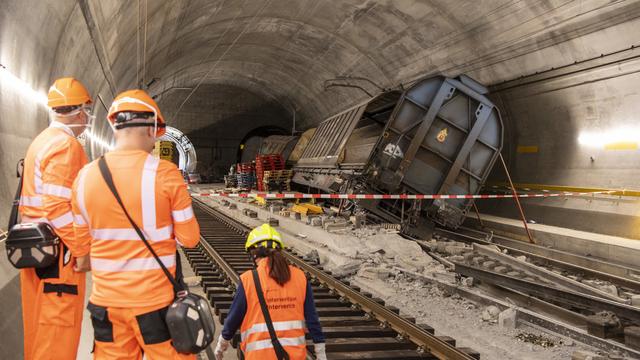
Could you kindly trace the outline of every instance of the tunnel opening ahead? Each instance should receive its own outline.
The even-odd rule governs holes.
[[[251,162],[260,152],[264,141],[267,137],[275,135],[287,135],[287,131],[281,127],[275,126],[264,126],[252,130],[244,136],[244,138],[240,141],[240,145],[238,148],[236,159],[238,163]]]
[[[221,181],[231,165],[243,157],[242,144],[251,144],[254,140],[249,139],[278,134],[288,134],[292,125],[292,116],[291,109],[282,105],[278,100],[263,92],[238,85],[222,84],[203,84],[192,95],[187,103],[180,107],[187,94],[186,91],[177,90],[163,93],[158,98],[159,104],[168,121],[168,125],[179,129],[192,142],[198,160],[194,170],[199,173],[205,181]],[[248,157],[249,151],[243,153]]]

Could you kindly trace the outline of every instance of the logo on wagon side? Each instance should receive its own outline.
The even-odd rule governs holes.
[[[436,139],[437,141],[441,143],[444,143],[448,135],[448,129],[446,128],[444,128],[437,134]]]
[[[404,155],[402,149],[397,145],[392,143],[388,143],[384,149],[383,153],[391,157],[395,158],[399,158],[404,157]]]

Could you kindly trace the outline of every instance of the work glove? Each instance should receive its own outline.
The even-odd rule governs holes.
[[[317,360],[327,360],[326,352],[325,351],[325,343],[316,343],[315,345],[314,343],[314,348],[315,356]]]
[[[226,340],[220,335],[217,342],[214,352],[215,358],[217,360],[222,360],[224,352],[229,348],[230,342],[229,340]],[[324,359],[326,360],[326,355]]]

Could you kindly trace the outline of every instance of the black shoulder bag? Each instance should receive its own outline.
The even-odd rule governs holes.
[[[269,313],[264,296],[260,282],[259,276],[257,270],[252,270],[253,278],[256,289],[256,291],[262,311],[268,330],[271,340],[273,346],[277,356],[278,360],[289,360],[289,356],[288,354],[279,341],[276,335],[272,320]]]
[[[20,180],[13,202],[9,220],[7,237],[6,242],[6,250],[9,261],[16,268],[30,268],[41,269],[56,264],[59,256],[60,248],[60,239],[55,232],[51,225],[45,222],[18,224],[19,206],[23,184],[24,160],[23,159],[18,162],[16,170],[17,174]],[[23,171],[19,171],[21,166]]]
[[[106,183],[116,199],[130,223],[147,248],[151,253],[172,285],[176,298],[173,303],[169,306],[165,320],[172,339],[172,345],[178,352],[188,354],[196,354],[208,347],[214,339],[215,325],[206,299],[198,295],[188,292],[181,280],[173,277],[151,246],[141,230],[133,220],[126,209],[116,189],[112,176],[105,159],[101,157],[98,162],[101,173]],[[176,251],[176,264],[178,272],[180,265],[179,255]]]

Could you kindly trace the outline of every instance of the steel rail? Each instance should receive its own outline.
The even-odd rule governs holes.
[[[593,258],[585,258],[581,256],[554,249],[546,248],[539,245],[528,244],[521,241],[495,236],[493,241],[490,241],[459,232],[440,228],[436,228],[436,233],[440,233],[464,242],[474,242],[486,245],[494,245],[502,249],[506,249],[512,254],[526,256],[540,263],[544,263],[577,272],[600,279],[608,281],[615,285],[632,290],[636,291],[640,293],[640,282],[620,275],[622,273],[630,273],[632,269],[616,264]],[[588,260],[591,264],[600,265],[605,269],[598,270],[581,265],[578,262],[586,263]],[[509,245],[503,244],[503,241],[513,243]],[[514,247],[510,245],[516,245],[521,248]],[[611,271],[602,271],[606,269]]]
[[[590,310],[594,312],[605,311],[610,311],[616,314],[619,318],[623,318],[630,321],[635,324],[640,323],[640,308],[573,291],[561,289],[497,273],[459,263],[455,263],[455,271],[460,274],[493,284],[502,286],[547,300],[555,301],[567,305]]]
[[[202,235],[200,238],[201,239],[200,243],[199,243],[217,264],[220,268],[227,276],[229,280],[233,282],[233,285],[237,287],[237,285],[240,281],[240,277],[237,273],[231,266],[205,239]]]

